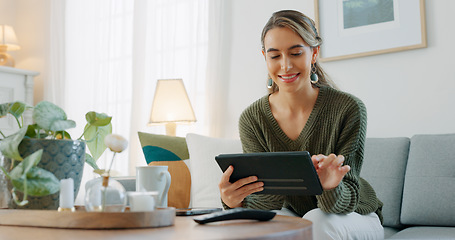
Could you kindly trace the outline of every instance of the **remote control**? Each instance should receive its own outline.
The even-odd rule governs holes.
[[[276,214],[275,212],[264,210],[260,210],[240,208],[236,208],[223,211],[207,214],[195,217],[193,219],[196,223],[202,224],[219,221],[229,220],[242,219],[249,219],[262,221],[266,221],[272,219]]]

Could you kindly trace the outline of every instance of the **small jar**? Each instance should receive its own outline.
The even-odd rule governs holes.
[[[86,183],[86,187],[85,204],[86,211],[91,212],[124,212],[127,202],[127,198],[126,191],[122,184],[117,181],[106,176],[102,176],[102,177],[91,180]]]

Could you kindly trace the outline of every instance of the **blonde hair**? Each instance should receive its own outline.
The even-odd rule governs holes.
[[[312,48],[320,46],[323,42],[317,31],[314,21],[302,13],[294,10],[284,10],[273,13],[272,15],[264,27],[261,36],[261,40],[262,48],[265,52],[264,41],[265,37],[268,31],[274,28],[279,27],[285,27],[290,29],[296,33]],[[324,86],[328,86],[336,88],[335,82],[331,81],[318,62],[317,60],[314,64],[318,78],[319,79],[317,85]],[[269,92],[272,93],[278,91],[278,87],[274,82]]]

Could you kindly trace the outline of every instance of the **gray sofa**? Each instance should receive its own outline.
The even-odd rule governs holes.
[[[455,134],[441,134],[439,135],[416,135],[411,138],[367,138],[365,145],[365,157],[361,172],[361,176],[367,180],[374,188],[380,200],[384,203],[383,210],[385,239],[455,239]],[[232,141],[223,141],[205,137],[203,143],[205,151],[211,150],[213,156],[208,156],[198,167],[213,164],[213,169],[218,169],[213,159],[217,153],[241,152],[240,140],[234,147],[228,145],[233,145]],[[209,176],[202,176],[207,184],[213,184],[212,188],[206,186],[205,189],[214,189],[206,198],[218,202],[219,196],[216,190],[218,180],[207,180]],[[117,179],[130,191],[135,191],[135,181],[134,177]],[[199,149],[189,148],[191,161],[202,160],[195,156]],[[197,176],[192,176],[194,184]],[[188,146],[198,145],[193,143]],[[211,140],[212,144],[208,144]]]
[[[416,135],[411,138],[368,138],[365,147],[365,158],[361,173],[362,177],[369,181],[376,191],[379,198],[384,203],[383,210],[385,235],[385,239],[455,239],[455,134],[441,134],[439,135]]]

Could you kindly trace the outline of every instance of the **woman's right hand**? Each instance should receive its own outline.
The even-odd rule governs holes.
[[[252,176],[241,179],[233,183],[230,183],[229,180],[234,170],[232,165],[230,165],[223,174],[220,181],[219,186],[221,198],[224,203],[231,208],[242,207],[242,202],[245,197],[255,192],[263,191],[263,182],[255,182],[259,179],[255,176]]]

